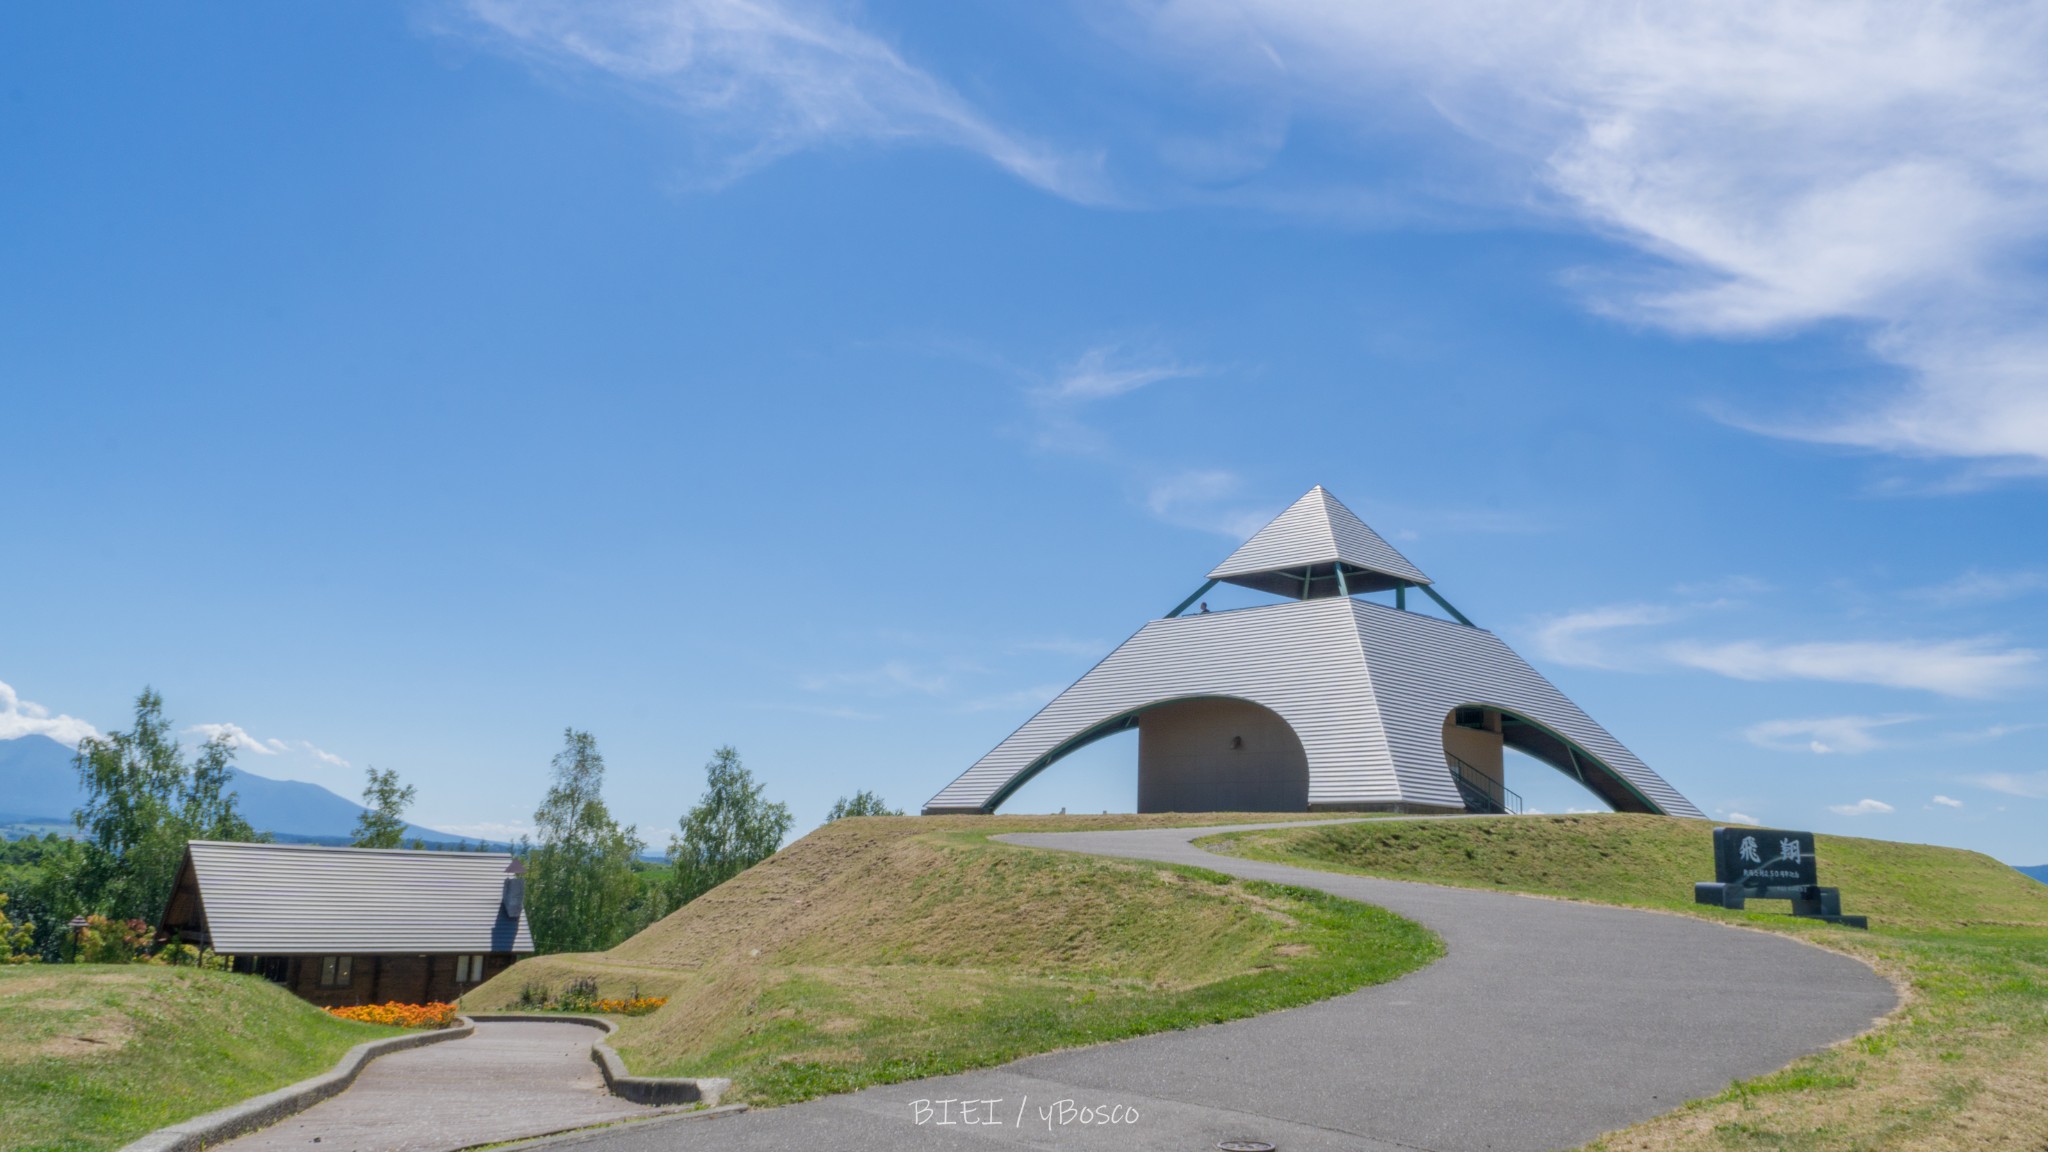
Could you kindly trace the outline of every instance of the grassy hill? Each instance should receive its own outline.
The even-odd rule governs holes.
[[[607,953],[541,957],[523,962],[463,998],[470,1010],[514,1008],[523,989],[594,977],[604,996],[663,995],[671,1002],[653,1015],[625,1020],[613,1043],[637,1074],[732,1076],[740,1097],[768,1104],[998,1063],[1032,1053],[1239,1017],[1320,999],[1409,972],[1441,954],[1434,936],[1389,913],[1307,891],[1234,881],[1213,873],[1023,849],[988,841],[991,833],[1191,822],[1125,817],[872,818],[834,821]]]
[[[0,968],[0,1152],[116,1149],[144,1133],[326,1071],[351,1045],[399,1031],[338,1020],[257,977],[153,966],[29,965]]]
[[[1903,1010],[1869,1035],[1597,1143],[1612,1149],[2011,1149],[2035,1152],[2048,1148],[2048,888],[1988,857],[1954,849],[1829,836],[1818,839],[1822,883],[1842,888],[1844,910],[1871,916],[1869,933],[1791,919],[1784,902],[1757,902],[1741,913],[1692,905],[1691,884],[1714,878],[1709,824],[1657,817],[1607,815],[1365,823],[1217,836],[1201,843],[1215,851],[1324,869],[1650,908],[1791,934],[1861,957],[1910,990]]]

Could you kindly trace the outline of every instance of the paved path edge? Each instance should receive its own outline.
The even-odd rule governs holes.
[[[271,1092],[156,1130],[122,1147],[118,1152],[196,1152],[275,1123],[334,1096],[348,1088],[372,1061],[387,1054],[468,1037],[475,1031],[475,1021],[464,1015],[455,1027],[364,1042],[348,1050],[331,1070]]]
[[[683,1078],[634,1076],[629,1073],[622,1059],[603,1038],[592,1045],[591,1054],[612,1094],[633,1103],[654,1106],[694,1103],[715,1108],[732,1082],[724,1078]],[[478,1013],[468,1018],[477,1021],[572,1023],[598,1028],[608,1037],[617,1031],[617,1024],[604,1016],[558,1013]]]

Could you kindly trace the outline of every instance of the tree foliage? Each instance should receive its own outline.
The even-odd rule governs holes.
[[[8,894],[7,914],[17,928],[32,927],[34,940],[42,959],[52,961],[64,958],[71,938],[67,922],[82,909],[76,889],[84,848],[74,840],[53,833],[0,844],[0,891]]]
[[[774,853],[794,823],[786,804],[764,800],[765,785],[756,783],[731,746],[718,748],[706,766],[707,789],[699,803],[680,820],[679,834],[672,838],[668,857],[673,869],[671,884],[674,906],[684,904]]]
[[[601,798],[604,764],[592,734],[566,728],[564,749],[552,760],[554,780],[534,818],[535,836],[521,842],[527,863],[527,913],[538,952],[599,951],[612,947],[636,928],[634,908],[639,886],[634,874],[634,861],[645,847],[634,826],[620,827]]]
[[[357,817],[352,846],[364,848],[396,848],[400,846],[407,823],[403,815],[415,797],[416,789],[409,785],[400,787],[396,770],[379,771],[372,765],[366,772],[367,778],[362,800],[365,810]]]
[[[158,694],[146,687],[136,700],[134,727],[81,741],[74,760],[86,798],[73,817],[85,838],[84,855],[77,873],[76,896],[81,907],[119,920],[144,919],[153,922],[161,914],[174,883],[188,839],[252,841],[259,837],[237,810],[234,793],[228,791],[235,746],[225,735],[211,738],[189,766]]]
[[[39,957],[34,947],[35,926],[32,922],[16,923],[8,917],[6,909],[9,899],[6,893],[0,891],[0,963],[18,964],[35,962]]]
[[[884,800],[874,792],[862,790],[849,797],[841,797],[834,803],[827,816],[827,822],[849,817],[888,816],[904,816],[902,810],[889,808]]]

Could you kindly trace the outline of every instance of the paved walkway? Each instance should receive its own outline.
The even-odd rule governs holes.
[[[481,1144],[558,1132],[574,1127],[653,1115],[657,1111],[610,1096],[589,1051],[602,1032],[578,1023],[485,1022],[469,1037],[384,1056],[371,1063],[348,1090],[290,1118],[220,1146],[238,1152],[448,1152]]]
[[[1890,984],[1856,961],[1781,937],[1678,916],[1318,872],[1209,855],[1188,842],[1224,828],[1007,836],[1017,844],[1184,863],[1317,889],[1387,907],[1437,930],[1449,946],[1444,960],[1397,981],[1320,1003],[1243,1021],[1029,1058],[989,1071],[879,1088],[804,1104],[713,1119],[605,1131],[550,1146],[598,1152],[667,1152],[676,1148],[835,1152],[844,1149],[983,1149],[1035,1147],[1193,1152],[1232,1138],[1266,1139],[1285,1152],[1498,1152],[1567,1148],[1722,1089],[1733,1079],[1759,1075],[1863,1030],[1896,1004]],[[1000,1100],[963,1123],[959,1103],[942,1126],[938,1100]],[[1082,1107],[1107,1120],[1133,1122],[1082,1124]]]

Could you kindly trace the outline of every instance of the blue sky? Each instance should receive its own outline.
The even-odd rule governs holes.
[[[183,726],[234,725],[248,769],[356,793],[368,764],[417,784],[419,823],[500,836],[530,818],[565,724],[598,734],[615,805],[658,846],[700,789],[709,751],[730,742],[806,826],[862,786],[913,809],[1137,626],[1173,606],[1248,530],[1321,482],[1707,811],[1790,826],[1973,847],[2019,864],[2048,861],[2048,709],[2043,709],[2048,332],[2040,283],[2048,198],[2041,21],[2012,8],[1764,5],[1371,6],[1293,0],[811,4],[785,0],[570,5],[479,3],[8,9],[0,20],[0,471],[9,496],[0,590],[0,735],[123,727],[135,691],[155,684]],[[1011,810],[1129,808],[1136,742],[1126,737],[1065,761],[1021,793]],[[1524,762],[1509,783],[1551,812],[1593,804],[1549,769]]]

